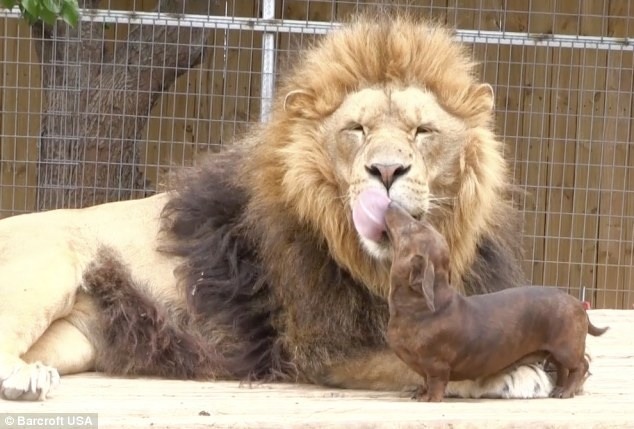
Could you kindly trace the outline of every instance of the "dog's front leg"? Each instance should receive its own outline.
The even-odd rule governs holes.
[[[445,391],[449,380],[450,370],[448,365],[442,366],[438,365],[433,368],[429,368],[426,373],[427,392],[418,398],[419,401],[424,402],[442,402],[445,396]]]

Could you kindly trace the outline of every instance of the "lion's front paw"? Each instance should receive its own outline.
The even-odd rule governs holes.
[[[471,381],[449,382],[446,396],[468,398],[514,398],[518,399],[547,398],[553,389],[554,384],[552,377],[544,371],[543,367],[539,364],[531,364],[529,365],[523,365],[507,371],[503,373],[475,381]]]
[[[504,398],[529,399],[534,398],[547,398],[553,389],[553,380],[544,370],[543,366],[539,364],[531,364],[518,367],[492,378],[482,386],[488,391],[484,396],[490,396]]]
[[[2,381],[0,391],[5,399],[14,400],[44,400],[52,390],[59,384],[60,378],[58,372],[55,368],[49,367],[40,363],[32,363],[16,367],[9,376]]]

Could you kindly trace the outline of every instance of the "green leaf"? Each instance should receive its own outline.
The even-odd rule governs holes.
[[[16,5],[17,5],[18,0],[0,0],[0,4],[1,4],[3,8],[10,9],[11,9]]]
[[[57,14],[54,13],[43,7],[41,7],[39,12],[39,18],[47,24],[52,25],[54,24],[57,19]]]
[[[22,0],[20,5],[23,10],[24,14],[27,18],[30,16],[36,19],[36,21],[40,13],[40,2],[37,0]]]
[[[72,0],[70,1],[66,1],[63,6],[60,15],[63,20],[68,24],[73,27],[74,27],[78,24],[80,17],[79,9],[76,0]]]
[[[58,15],[61,13],[62,7],[62,1],[60,0],[42,0],[42,6],[53,14]]]
[[[26,10],[22,10],[22,14],[24,19],[26,20],[29,25],[31,25],[37,22],[38,20],[38,18],[34,16],[27,11]]]
[[[61,18],[69,25],[74,27],[78,24],[80,17],[80,13],[77,0],[0,0],[0,7],[9,9],[18,6],[24,19],[30,24],[33,24],[39,20],[41,20],[48,24],[54,24],[57,19]]]

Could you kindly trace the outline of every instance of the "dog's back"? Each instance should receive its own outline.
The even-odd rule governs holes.
[[[449,272],[449,248],[442,235],[426,222],[417,221],[399,208],[389,208],[386,217],[388,232],[394,248],[389,305],[391,318],[388,329],[388,341],[399,357],[420,374],[446,380],[473,379],[494,374],[531,355],[549,353],[558,366],[558,371],[570,371],[569,380],[559,382],[552,395],[558,397],[571,397],[582,383],[589,363],[584,359],[586,334],[601,335],[607,328],[597,328],[590,323],[586,311],[577,299],[559,290],[542,287],[520,287],[489,294],[465,297],[457,293],[450,285]],[[437,401],[440,388],[436,385],[433,395]]]

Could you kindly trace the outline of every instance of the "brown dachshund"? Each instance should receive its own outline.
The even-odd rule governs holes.
[[[585,357],[585,344],[587,332],[594,336],[603,334],[608,328],[598,329],[590,323],[586,312],[579,300],[557,289],[542,287],[519,287],[488,294],[466,297],[458,293],[450,286],[449,249],[445,238],[428,223],[416,220],[397,205],[391,203],[386,213],[387,232],[393,246],[393,257],[389,298],[390,317],[387,336],[390,346],[403,361],[426,379],[427,389],[420,389],[418,400],[439,402],[443,400],[446,385],[449,380],[475,379],[497,373],[530,356],[548,356],[557,367],[557,381],[551,397],[570,398],[582,387],[589,365]]]

